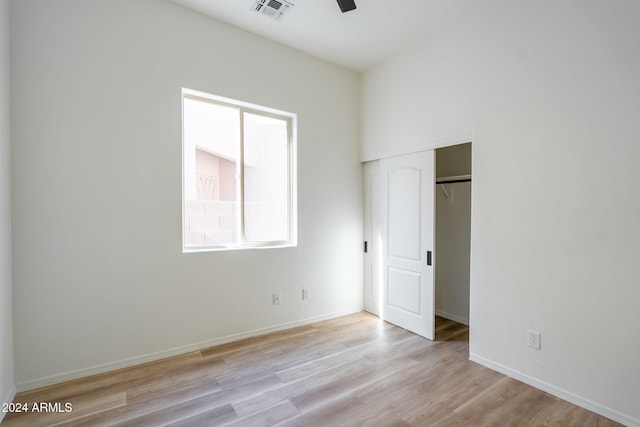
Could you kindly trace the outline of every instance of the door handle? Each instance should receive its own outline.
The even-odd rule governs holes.
[[[430,266],[432,265],[432,251],[427,251],[427,265]]]

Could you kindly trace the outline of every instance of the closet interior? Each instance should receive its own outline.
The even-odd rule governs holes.
[[[471,143],[440,148],[435,151],[436,177],[435,192],[435,315],[469,325],[470,271],[471,204]]]

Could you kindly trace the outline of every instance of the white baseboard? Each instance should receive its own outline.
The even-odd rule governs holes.
[[[13,402],[14,399],[17,392],[16,386],[13,383],[5,395],[0,402],[1,403],[9,403]],[[1,423],[6,414],[5,412],[1,411],[0,412],[0,423]]]
[[[435,309],[435,314],[440,317],[444,318],[469,326],[469,319],[439,310]]]
[[[94,375],[117,370],[196,351],[215,346],[248,338],[267,334],[338,317],[362,311],[362,307],[358,306],[338,312],[334,312],[291,322],[284,323],[200,342],[173,348],[153,353],[133,357],[112,362],[53,375],[17,383],[17,391],[22,392]]]
[[[623,424],[629,427],[640,427],[640,420],[621,413],[617,411],[589,400],[570,392],[520,372],[498,363],[492,361],[476,354],[470,353],[469,359],[486,367],[515,379],[567,401]]]

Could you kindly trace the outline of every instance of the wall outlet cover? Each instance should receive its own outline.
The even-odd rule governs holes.
[[[537,331],[532,330],[528,330],[528,346],[535,349],[540,350],[541,348],[541,333]]]
[[[278,293],[273,293],[272,297],[272,301],[273,305],[280,305],[282,300],[281,297],[281,293],[277,292]]]

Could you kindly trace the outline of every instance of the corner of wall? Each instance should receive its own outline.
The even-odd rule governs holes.
[[[0,357],[0,395],[3,403],[12,401],[15,396],[13,344],[12,298],[11,223],[10,152],[10,62],[9,0],[0,0],[0,64],[0,224]],[[6,413],[0,412],[0,422]]]
[[[0,403],[5,404],[3,403],[8,403],[12,402],[15,397],[17,392],[16,387],[13,383],[3,397]],[[0,424],[6,415],[6,412],[2,411],[0,411]]]

